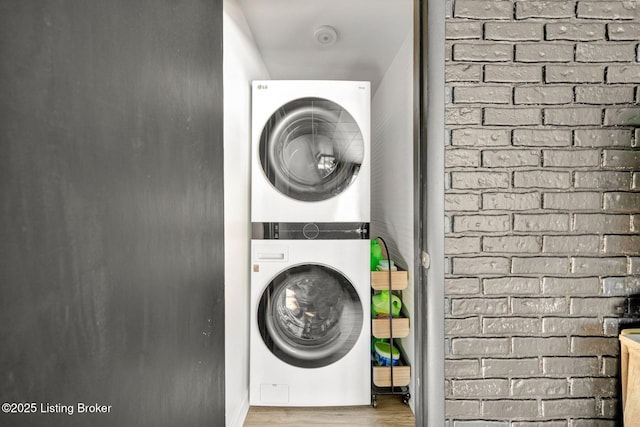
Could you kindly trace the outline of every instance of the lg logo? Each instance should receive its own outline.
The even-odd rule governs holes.
[[[261,84],[257,85],[257,89],[268,89],[268,85],[264,85]]]

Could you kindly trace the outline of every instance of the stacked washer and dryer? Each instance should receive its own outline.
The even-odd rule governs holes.
[[[252,240],[250,324],[250,404],[260,406],[318,406],[365,405],[370,403],[370,248],[369,233],[370,209],[370,82],[320,81],[254,81],[252,85],[252,176],[251,202]]]

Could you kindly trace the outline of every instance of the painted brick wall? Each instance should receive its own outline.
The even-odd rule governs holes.
[[[446,413],[450,427],[561,427],[614,426],[619,412],[619,329],[639,315],[635,295],[640,294],[640,56],[640,4],[635,1],[510,1],[454,0],[448,3],[446,76],[448,93],[446,162],[448,187],[446,193],[447,236],[446,325],[447,346],[446,375]]]

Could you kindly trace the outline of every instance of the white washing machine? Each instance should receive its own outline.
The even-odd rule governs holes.
[[[346,81],[253,81],[252,89],[252,222],[370,222],[370,83]]]
[[[258,406],[320,406],[367,405],[371,403],[370,332],[370,279],[369,262],[370,240],[252,240],[250,359],[250,404]]]

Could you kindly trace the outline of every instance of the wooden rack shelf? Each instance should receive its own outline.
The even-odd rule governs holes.
[[[389,271],[373,271],[371,274],[371,286],[375,291],[389,290]],[[408,284],[408,271],[400,270],[391,272],[391,290],[403,290],[407,288]]]
[[[377,338],[389,338],[392,336],[395,338],[404,338],[408,336],[410,331],[409,318],[403,317],[392,319],[392,334],[390,334],[390,322],[388,318],[382,318],[372,319],[372,335]]]

